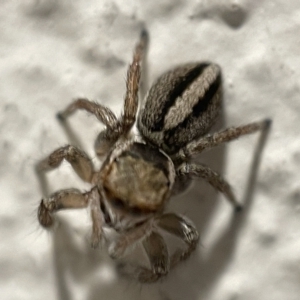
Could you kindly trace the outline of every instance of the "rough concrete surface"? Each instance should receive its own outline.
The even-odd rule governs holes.
[[[214,300],[300,300],[300,146],[299,135],[300,117],[299,82],[300,74],[300,2],[296,0],[285,1],[275,0],[239,0],[233,1],[217,0],[105,1],[37,0],[15,1],[2,0],[0,12],[0,239],[0,299],[34,299],[87,300],[105,299]],[[218,128],[243,124],[269,117],[274,122],[258,167],[253,160],[260,134],[245,137],[202,155],[199,159],[224,175],[232,185],[237,196],[246,208],[236,216],[227,201],[199,179],[189,192],[171,202],[169,209],[184,214],[194,221],[201,235],[199,246],[190,259],[182,263],[160,282],[144,286],[130,279],[119,277],[113,261],[109,258],[105,246],[93,251],[89,244],[90,222],[88,210],[59,213],[59,226],[52,232],[41,229],[36,218],[37,207],[41,198],[41,191],[33,170],[36,162],[58,147],[68,143],[67,137],[55,118],[56,112],[63,109],[75,97],[84,96],[109,106],[117,113],[121,111],[125,85],[126,70],[140,31],[145,25],[151,38],[148,56],[148,82],[150,83],[164,71],[179,63],[201,60],[214,61],[222,67],[224,82],[224,117]],[[70,122],[96,164],[97,159],[93,151],[93,142],[102,125],[93,117],[81,112],[71,118]],[[74,175],[69,165],[64,163],[59,169],[50,173],[48,177],[52,191],[68,187],[89,188]]]

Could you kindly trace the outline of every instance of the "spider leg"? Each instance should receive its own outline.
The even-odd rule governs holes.
[[[170,264],[168,250],[163,238],[158,232],[152,231],[143,241],[143,246],[144,248],[150,263],[150,269],[144,266],[135,265],[129,264],[124,264],[120,266],[123,273],[129,274],[138,280],[142,283],[149,283],[154,282],[161,278],[169,273],[170,268]]]
[[[169,269],[169,259],[167,247],[162,237],[155,229],[152,218],[137,227],[131,229],[120,235],[118,239],[109,246],[109,253],[112,258],[117,259],[124,256],[141,240],[142,244],[150,263],[151,269],[149,269],[143,266],[125,263],[123,264],[119,264],[120,271],[125,274],[128,274],[142,282],[153,282],[168,273]]]
[[[102,156],[105,155],[122,135],[126,136],[134,124],[138,107],[138,94],[141,71],[140,65],[144,55],[148,40],[148,34],[144,29],[140,35],[140,40],[136,46],[134,51],[133,60],[128,69],[126,84],[126,93],[124,103],[124,111],[122,116],[118,119],[110,109],[100,104],[88,100],[84,98],[79,98],[69,105],[64,111],[60,112],[57,116],[68,135],[74,140],[77,141],[73,134],[68,127],[66,119],[79,109],[87,111],[96,116],[98,120],[106,126],[105,130],[101,131],[96,140],[95,145],[95,150],[98,156]]]
[[[141,75],[139,87],[139,96],[142,101],[144,100],[147,93],[149,89],[149,71],[147,59],[147,55],[149,42],[149,37],[148,32],[144,29],[141,34],[146,36],[144,45],[143,49],[143,53],[141,61],[142,68],[141,69]]]
[[[152,282],[157,280],[161,277],[167,275],[170,269],[169,253],[168,252],[167,246],[162,236],[156,231],[152,231],[150,235],[143,241],[143,246],[148,257],[150,262],[151,270],[145,269],[139,275],[139,281],[144,282]]]
[[[88,202],[86,197],[77,189],[65,189],[51,194],[48,198],[42,199],[38,209],[38,219],[40,223],[43,227],[47,228],[52,226],[54,222],[52,215],[56,211],[64,209],[77,208],[82,208],[87,207]]]
[[[169,256],[167,246],[162,236],[156,231],[152,228],[147,234],[140,237],[141,240],[143,238],[142,244],[146,254],[149,260],[150,265],[150,269],[144,266],[135,264],[127,263],[119,264],[119,269],[121,273],[126,274],[144,283],[146,282],[148,283],[157,281],[160,278],[168,274],[170,267]]]
[[[179,175],[179,176],[190,175],[197,177],[201,177],[202,178],[208,182],[216,189],[225,195],[226,198],[233,204],[237,211],[241,210],[241,206],[237,201],[234,195],[230,186],[227,182],[227,181],[222,178],[221,175],[214,171],[208,167],[202,164],[197,164],[183,163],[178,167],[177,171]]]
[[[53,214],[60,210],[69,209],[75,209],[84,208],[91,204],[91,214],[93,226],[92,241],[92,246],[95,247],[99,244],[102,232],[103,217],[100,210],[100,203],[99,194],[96,187],[90,191],[86,193],[82,193],[77,189],[67,189],[56,192],[50,195],[49,197],[42,199],[38,209],[38,219],[40,223],[43,227],[48,228],[52,226],[54,222]]]
[[[47,198],[42,200],[38,210],[38,218],[42,226],[46,227],[50,227],[53,223],[52,213],[60,209],[75,208],[80,208],[87,207],[89,202],[91,205],[91,216],[93,224],[92,246],[96,247],[99,242],[102,230],[102,214],[100,208],[100,196],[96,187],[89,192],[82,194],[78,189],[70,189],[62,190],[52,194]],[[69,145],[64,147],[59,148],[51,153],[48,157],[39,162],[36,166],[36,170],[44,196],[48,194],[47,182],[45,176],[45,172],[57,168],[64,159],[69,162],[74,170],[81,179],[92,184],[94,172],[93,164],[86,153],[75,147]]]
[[[99,244],[102,234],[102,227],[104,223],[104,217],[100,207],[101,197],[97,187],[94,187],[92,190],[85,194],[89,201],[90,205],[91,213],[92,224],[92,228],[91,247],[96,248]]]
[[[84,110],[96,116],[96,118],[108,128],[112,130],[113,129],[114,129],[116,125],[117,119],[115,115],[109,108],[97,103],[96,103],[84,98],[79,98],[73,101],[65,110],[57,114],[57,116],[60,121],[64,121],[70,116],[77,110],[79,109]]]
[[[116,259],[120,258],[125,255],[128,250],[132,248],[138,241],[146,237],[152,230],[152,224],[148,221],[146,221],[146,222],[123,233],[110,245],[108,250],[109,254],[112,258]]]
[[[72,103],[63,111],[57,114],[58,119],[72,142],[79,145],[77,139],[70,128],[70,127],[66,121],[67,117],[73,114],[76,110],[81,109],[86,111],[96,116],[99,121],[106,126],[106,129],[102,130],[98,136],[95,143],[95,150],[98,156],[102,156],[106,154],[112,146],[118,139],[122,135],[122,131],[120,123],[114,113],[108,108],[102,105],[88,100],[84,98],[79,98]]]
[[[265,120],[248,124],[243,126],[228,128],[222,131],[202,137],[189,143],[176,154],[171,159],[185,161],[193,155],[198,154],[207,149],[213,148],[223,143],[235,140],[241,136],[259,131],[262,131],[263,134],[268,132],[271,124],[271,119],[265,119]]]
[[[42,187],[42,191],[46,196],[47,192],[47,187],[46,181],[44,177],[44,173],[50,170],[57,168],[61,163],[64,159],[69,162],[74,170],[81,179],[87,182],[92,182],[94,171],[93,165],[90,159],[86,153],[76,147],[69,145],[57,149],[54,151],[47,157],[41,161],[36,165],[36,171]]]
[[[157,224],[160,228],[182,240],[187,246],[186,250],[181,249],[177,250],[171,255],[170,260],[170,269],[177,265],[181,261],[187,259],[195,249],[197,245],[199,239],[199,235],[193,223],[188,219],[182,216],[177,215],[173,213],[167,213],[158,218]]]
[[[181,216],[171,213],[160,215],[155,221],[156,229],[143,240],[143,245],[150,262],[151,270],[144,267],[136,267],[135,272],[136,272],[136,276],[140,282],[148,282],[146,283],[154,282],[168,274],[170,270],[183,260],[187,259],[195,249],[199,239],[199,235],[196,229],[190,220]],[[170,256],[165,242],[163,238],[156,230],[158,230],[161,229],[178,238],[186,244],[186,249],[178,249]]]
[[[134,51],[133,60],[129,67],[127,72],[126,87],[126,92],[124,102],[124,111],[120,121],[122,125],[122,129],[124,136],[128,133],[132,127],[135,121],[138,107],[138,93],[141,74],[141,62],[143,58],[147,45],[148,41],[148,34],[146,30],[143,30],[141,33],[139,42],[137,44]]]
[[[143,232],[145,232],[138,237],[142,240],[142,244],[150,263],[150,269],[144,266],[124,263],[119,265],[119,267],[122,273],[128,274],[142,282],[150,283],[158,280],[169,273],[170,269],[176,266],[179,262],[188,258],[195,249],[199,238],[198,233],[192,222],[185,218],[171,213],[158,216],[151,225],[153,227],[144,227]],[[163,230],[175,236],[181,240],[187,245],[186,249],[178,249],[170,256],[168,252],[167,246],[162,236],[158,231]],[[128,245],[132,244],[132,240],[129,240]],[[127,240],[124,236],[123,240]]]

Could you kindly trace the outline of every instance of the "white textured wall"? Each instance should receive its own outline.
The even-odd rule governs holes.
[[[299,185],[300,147],[299,135],[300,95],[300,54],[300,2],[296,0],[227,1],[223,0],[100,1],[42,0],[11,1],[3,0],[0,4],[0,247],[0,299],[58,299],[62,300],[79,299],[94,300],[98,299],[245,300],[298,300],[300,293],[300,191]],[[232,184],[238,198],[247,203],[244,212],[235,218],[228,203],[204,183],[197,184],[189,193],[173,202],[170,209],[184,213],[194,221],[201,235],[201,244],[193,256],[177,268],[161,283],[146,285],[118,278],[104,248],[96,251],[89,249],[89,215],[87,210],[62,214],[59,228],[52,234],[40,229],[36,219],[36,211],[41,195],[33,169],[34,164],[54,149],[69,142],[55,118],[55,113],[65,107],[74,97],[85,96],[110,106],[116,112],[120,111],[124,92],[126,68],[131,58],[133,47],[144,24],[148,28],[151,38],[148,60],[150,83],[162,72],[178,63],[197,60],[211,60],[223,66],[225,101],[223,125],[237,125],[269,117],[273,118],[273,127],[258,171],[255,188],[247,189],[253,155],[259,135],[243,138],[229,145],[210,152],[200,159],[222,173]],[[79,112],[71,121],[79,135],[84,139],[87,151],[96,160],[92,147],[94,138],[101,127],[94,118]],[[64,164],[59,170],[50,174],[51,190],[72,186],[86,188],[73,174],[69,165]]]

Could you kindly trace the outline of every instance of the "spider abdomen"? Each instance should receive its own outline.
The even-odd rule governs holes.
[[[216,64],[208,63],[189,63],[177,67],[161,75],[151,88],[148,94],[144,107],[141,111],[138,122],[138,128],[141,133],[147,142],[159,147],[169,154],[173,154],[177,152],[184,146],[191,141],[207,133],[218,116],[221,104],[221,73],[220,69]]]

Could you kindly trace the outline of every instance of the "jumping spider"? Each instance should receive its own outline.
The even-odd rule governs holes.
[[[271,123],[268,119],[238,127],[229,128],[213,134],[207,134],[214,123],[220,111],[222,94],[220,68],[215,64],[207,62],[196,62],[183,64],[163,74],[152,86],[147,96],[145,103],[138,116],[137,127],[141,136],[134,139],[131,135],[131,130],[135,122],[138,108],[138,94],[141,70],[141,63],[148,41],[148,33],[144,30],[135,48],[132,62],[128,69],[123,114],[118,118],[109,108],[86,99],[77,99],[58,115],[62,123],[77,110],[84,110],[94,115],[105,127],[98,136],[95,143],[95,150],[98,157],[104,159],[100,170],[95,170],[91,161],[87,154],[75,146],[67,145],[56,150],[38,164],[37,169],[39,176],[43,176],[46,171],[57,168],[63,160],[68,161],[79,177],[92,185],[92,190],[83,193],[77,189],[67,189],[56,192],[41,200],[38,211],[38,220],[43,227],[49,228],[54,224],[53,214],[61,209],[84,208],[90,205],[92,222],[92,246],[96,247],[105,235],[102,228],[106,226],[112,228],[119,233],[118,237],[109,247],[109,254],[114,258],[122,258],[137,242],[142,246],[149,260],[150,268],[139,265],[131,266],[133,276],[141,282],[153,282],[164,276],[181,261],[188,258],[195,249],[199,236],[194,224],[186,217],[172,213],[163,213],[171,196],[180,192],[186,188],[192,177],[199,177],[205,179],[216,189],[224,194],[237,210],[242,208],[236,200],[230,186],[220,175],[204,165],[190,162],[191,157],[205,150],[233,140],[243,135],[266,130]],[[162,235],[164,231],[183,241],[186,247],[170,252]]]

